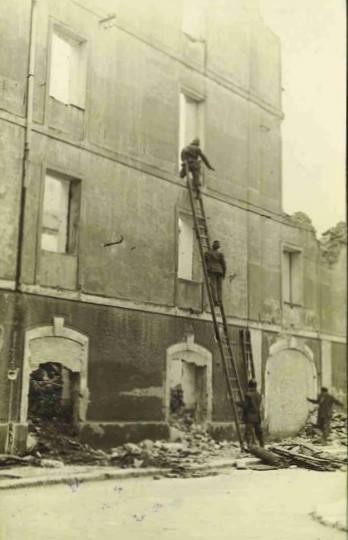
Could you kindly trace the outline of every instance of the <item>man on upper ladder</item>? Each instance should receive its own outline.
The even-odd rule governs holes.
[[[200,174],[201,176],[201,161],[211,170],[215,170],[211,165],[206,157],[202,151],[200,147],[200,138],[195,138],[190,144],[183,148],[181,152],[181,157],[182,163],[180,173],[180,177],[183,178],[187,175],[186,165],[188,170],[192,174],[193,182],[193,187],[199,192],[201,185]]]

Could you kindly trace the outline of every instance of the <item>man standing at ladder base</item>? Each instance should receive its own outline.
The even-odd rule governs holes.
[[[192,175],[193,179],[193,186],[198,192],[201,185],[200,174],[201,176],[201,159],[207,167],[211,170],[215,170],[210,164],[208,160],[201,150],[200,145],[200,138],[195,138],[192,142],[181,151],[181,155],[182,165],[180,173],[180,177],[183,178],[186,176],[187,172],[186,167]]]
[[[226,266],[225,259],[223,254],[220,250],[220,243],[218,240],[214,240],[212,246],[205,254],[205,260],[213,298],[214,305],[217,306],[222,304],[222,282],[225,277],[226,271]]]
[[[245,438],[247,446],[255,443],[255,435],[260,446],[264,447],[264,440],[262,426],[261,410],[262,406],[262,398],[257,389],[257,384],[255,380],[250,380],[248,383],[248,390],[245,395],[244,403],[238,403],[238,405],[242,407],[243,413],[243,417],[245,424]]]

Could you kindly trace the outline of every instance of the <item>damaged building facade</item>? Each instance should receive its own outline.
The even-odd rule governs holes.
[[[4,0],[0,6],[0,331],[0,449],[17,449],[26,444],[32,385],[36,389],[44,375],[54,382],[57,377],[61,400],[71,402],[72,417],[84,441],[105,447],[129,440],[168,437],[173,389],[181,387],[184,404],[218,437],[233,437],[233,426],[223,371],[204,292],[200,261],[185,180],[179,177],[179,151],[193,136],[200,136],[203,148],[216,170],[204,173],[202,189],[211,236],[220,240],[229,270],[224,283],[224,303],[233,342],[238,342],[239,329],[250,328],[256,374],[265,402],[266,424],[271,435],[297,431],[309,413],[306,397],[314,396],[322,384],[340,396],[346,388],[345,289],[346,233],[344,224],[332,229],[319,240],[308,218],[300,213],[288,217],[282,209],[281,144],[281,71],[279,39],[265,25],[254,0],[215,0],[214,5],[200,0],[110,0]],[[237,361],[244,384],[242,359],[236,344]]]

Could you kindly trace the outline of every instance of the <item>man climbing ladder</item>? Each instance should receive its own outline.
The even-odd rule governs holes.
[[[199,192],[201,185],[200,174],[201,176],[201,160],[211,170],[215,170],[211,165],[206,157],[202,151],[200,147],[200,138],[195,138],[190,144],[183,148],[181,152],[181,156],[182,164],[180,173],[180,177],[183,178],[186,176],[189,171],[192,175],[193,183],[193,187]]]
[[[238,439],[242,450],[244,445],[240,424],[242,419],[236,403],[244,403],[244,396],[229,335],[229,328],[226,319],[221,291],[213,290],[217,284],[211,281],[212,266],[209,255],[214,251],[214,258],[218,247],[216,242],[213,249],[210,244],[208,227],[202,197],[200,191],[200,157],[212,169],[199,147],[199,140],[196,139],[182,151],[183,167],[180,174],[181,178],[187,176],[187,182],[195,229],[199,247],[205,283],[217,342],[224,369],[228,394],[231,406]],[[226,269],[224,261],[220,282]],[[190,150],[196,146],[196,151]]]

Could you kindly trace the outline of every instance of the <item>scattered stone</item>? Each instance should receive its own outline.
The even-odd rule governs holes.
[[[145,440],[141,442],[139,446],[142,448],[143,448],[148,451],[151,451],[153,449],[154,445],[154,441],[147,439],[145,439]]]
[[[64,463],[60,462],[62,461],[47,459],[42,459],[40,463],[41,468],[42,467],[49,468],[60,468],[64,467]]]
[[[185,436],[185,432],[180,430],[179,429],[174,427],[170,427],[170,433],[169,438],[171,442],[178,442],[182,441]]]
[[[237,460],[235,463],[235,467],[239,470],[244,470],[248,469],[248,467],[245,462],[244,460]]]
[[[27,443],[26,441],[27,450],[28,452],[32,452],[37,446],[39,441],[37,437],[37,436],[34,435],[29,433],[27,437]]]

